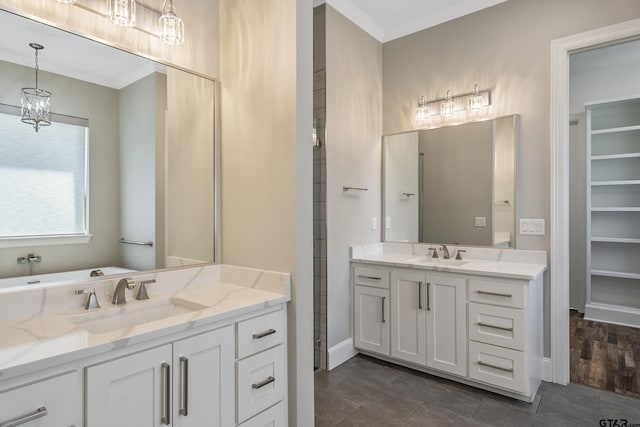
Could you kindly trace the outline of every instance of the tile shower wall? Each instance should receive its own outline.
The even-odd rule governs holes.
[[[314,76],[313,80],[314,126],[316,133],[316,139],[313,152],[313,177],[314,187],[313,202],[314,208],[313,215],[314,233],[313,231],[314,247],[314,366],[317,369],[327,369],[327,249],[326,238],[327,234],[326,219],[326,157],[325,134],[326,101],[325,88],[326,75],[325,68],[325,9],[323,5],[314,9]]]

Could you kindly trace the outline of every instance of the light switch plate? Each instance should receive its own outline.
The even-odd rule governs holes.
[[[387,229],[391,229],[391,219],[388,215],[386,218],[385,224],[385,228]]]
[[[474,226],[477,227],[486,227],[486,217],[475,217]]]
[[[545,235],[545,219],[520,219],[519,228],[520,235],[541,235],[541,236]]]
[[[371,229],[373,230],[377,230],[377,217],[373,216],[371,220]]]

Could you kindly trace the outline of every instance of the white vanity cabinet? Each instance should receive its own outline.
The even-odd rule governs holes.
[[[37,380],[28,384],[0,391],[0,426],[7,425],[29,427],[59,427],[82,426],[83,419],[82,404],[82,379],[80,374],[75,370],[51,377]]]
[[[466,279],[452,275],[428,273],[423,270],[397,269],[391,271],[391,357],[457,375],[465,376],[467,367],[466,330]]]
[[[533,400],[541,379],[542,357],[542,275],[533,280],[522,280],[449,272],[395,265],[389,266],[352,262],[354,298],[354,346],[365,353],[417,369],[494,391],[523,400]],[[390,277],[388,289],[383,287],[386,277]],[[388,341],[391,349],[384,347]]]
[[[233,424],[234,395],[228,391],[234,388],[233,370],[234,366],[234,337],[232,325],[223,328],[177,341],[137,353],[108,361],[86,368],[86,403],[87,427],[129,426],[133,427],[144,426],[228,426]]]
[[[384,355],[390,355],[389,296],[389,270],[385,268],[375,268],[364,266],[357,266],[353,268],[354,285],[354,345],[358,348]]]

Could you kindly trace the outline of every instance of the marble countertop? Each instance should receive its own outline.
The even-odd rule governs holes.
[[[520,251],[508,249],[461,247],[451,247],[450,250],[453,255],[458,248],[465,250],[463,261],[436,259],[432,259],[428,254],[428,248],[435,245],[427,244],[380,243],[369,245],[352,247],[351,261],[360,263],[382,265],[393,267],[408,267],[429,270],[517,279],[534,280],[540,277],[547,268],[546,263],[546,251]]]
[[[188,280],[179,280],[172,286],[165,282],[161,289],[164,293],[152,292],[152,287],[148,288],[150,299],[146,301],[138,301],[128,296],[126,305],[115,307],[104,300],[101,309],[88,312],[81,307],[46,306],[46,295],[51,289],[40,290],[44,296],[37,312],[25,317],[0,320],[0,380],[32,372],[52,366],[173,334],[216,323],[263,308],[280,304],[290,300],[290,276],[286,274],[216,265],[195,268],[190,276],[186,268],[180,276]],[[197,310],[177,314],[170,317],[138,323],[134,325],[95,333],[83,329],[82,324],[72,321],[78,317],[114,315],[114,311],[135,311],[154,301],[177,300],[187,305],[192,303]],[[66,286],[54,291],[58,293],[73,291]],[[25,291],[25,300],[34,297],[28,294],[38,291]],[[0,293],[0,310],[5,303]],[[162,272],[155,276],[161,281]],[[12,292],[12,299],[16,298],[16,292]],[[107,286],[106,293],[114,286]]]

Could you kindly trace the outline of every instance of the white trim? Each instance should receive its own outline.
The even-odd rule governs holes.
[[[550,299],[551,349],[552,381],[561,384],[568,384],[569,380],[569,225],[568,221],[569,205],[569,120],[570,116],[569,95],[569,53],[640,36],[640,18],[597,29],[551,41],[551,115],[550,119],[551,141],[551,163],[550,264]]]
[[[553,374],[553,368],[551,358],[548,358],[544,357],[542,363],[542,381],[551,382],[552,382]]]
[[[359,353],[354,347],[352,338],[349,338],[329,348],[327,356],[327,370],[331,370],[344,363]]]
[[[640,328],[640,310],[627,307],[604,304],[592,303],[585,304],[585,313],[584,318],[587,320],[592,320],[636,328]]]
[[[15,238],[0,238],[0,248],[30,247],[41,246],[63,245],[74,244],[83,244],[88,243],[93,236],[92,234],[87,234],[85,235],[70,235],[48,236],[23,237]]]

